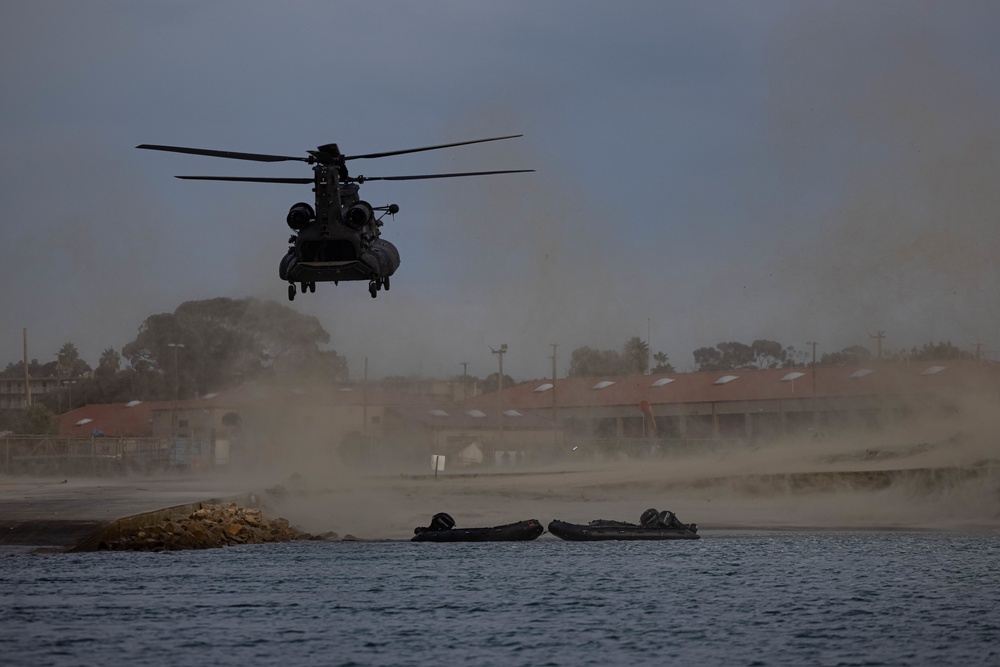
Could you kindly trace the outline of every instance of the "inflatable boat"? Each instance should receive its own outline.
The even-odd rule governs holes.
[[[550,533],[564,540],[575,541],[634,540],[658,540],[699,539],[697,532],[697,524],[682,524],[673,513],[668,511],[659,512],[651,508],[642,513],[639,524],[608,520],[595,520],[586,525],[574,524],[554,519],[547,527]]]
[[[503,541],[528,541],[533,540],[540,536],[544,531],[542,524],[536,519],[532,519],[515,523],[492,527],[470,528],[455,528],[455,521],[451,516],[445,513],[439,513],[433,516],[430,526],[414,528],[415,535],[410,541],[421,542],[480,542]]]

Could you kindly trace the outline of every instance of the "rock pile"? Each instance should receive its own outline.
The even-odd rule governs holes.
[[[315,535],[297,530],[284,518],[269,520],[264,517],[260,509],[239,507],[234,502],[227,505],[206,505],[186,516],[178,515],[153,525],[143,527],[114,539],[101,541],[98,550],[162,551],[215,548],[243,544],[256,544],[297,540],[333,540],[339,537],[333,532]]]

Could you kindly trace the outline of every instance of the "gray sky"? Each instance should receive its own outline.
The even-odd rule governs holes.
[[[646,337],[681,370],[691,369],[695,347],[767,337],[804,351],[815,340],[820,354],[871,341],[867,334],[884,329],[889,349],[946,339],[968,350],[976,342],[1000,358],[1000,145],[1000,2],[418,2],[127,2],[8,0],[0,5],[0,189],[2,293],[0,305],[0,364],[22,358],[22,328],[29,328],[29,357],[50,362],[62,343],[72,340],[92,366],[106,347],[122,348],[149,314],[172,311],[185,300],[249,296],[289,303],[276,271],[290,234],[283,220],[290,204],[311,198],[308,186],[193,182],[174,179],[175,174],[311,176],[303,163],[265,164],[135,150],[143,142],[296,156],[330,141],[354,155],[523,132],[522,139],[370,161],[352,170],[372,176],[447,171],[534,168],[537,173],[439,181],[364,184],[361,194],[374,205],[398,203],[402,211],[382,229],[403,256],[390,291],[373,300],[362,283],[322,284],[290,305],[320,319],[357,377],[367,355],[372,374],[452,375],[463,369],[483,377],[497,368],[489,347],[509,344],[504,370],[519,380],[547,376],[554,342],[562,375],[576,346],[619,349],[630,336]]]

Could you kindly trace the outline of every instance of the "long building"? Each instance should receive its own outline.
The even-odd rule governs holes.
[[[752,441],[806,431],[826,432],[846,428],[878,429],[922,413],[961,417],[979,410],[1000,410],[1000,364],[990,362],[944,361],[929,363],[876,363],[866,366],[723,371],[606,377],[573,377],[520,383],[504,391],[499,399],[494,393],[469,400],[468,406],[495,405],[546,416],[556,421],[565,433],[567,446],[584,439],[615,440],[652,439],[667,442],[725,439]]]

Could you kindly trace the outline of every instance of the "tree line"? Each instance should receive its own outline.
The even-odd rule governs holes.
[[[31,378],[53,379],[60,384],[56,392],[36,395],[34,410],[0,415],[0,431],[38,429],[33,420],[44,423],[46,410],[50,415],[90,403],[119,403],[134,400],[150,401],[191,398],[264,377],[314,377],[340,381],[348,376],[346,359],[334,351],[322,349],[331,339],[316,317],[303,315],[279,303],[254,299],[216,298],[182,303],[173,313],[154,314],[144,319],[136,337],[119,351],[109,347],[101,355],[96,370],[84,361],[74,343],[66,342],[54,355],[54,359],[44,363],[32,358],[27,367]],[[9,363],[0,374],[3,378],[24,379],[24,361]]]
[[[719,371],[805,367],[813,364],[812,353],[768,339],[757,339],[748,344],[735,341],[724,341],[712,346],[700,347],[692,352],[697,371]],[[651,373],[655,374],[676,372],[667,355],[661,352],[651,355],[655,365],[650,368],[647,344],[636,336],[626,341],[621,350],[598,350],[585,346],[572,351],[569,376],[603,376]],[[925,343],[923,346],[891,351],[882,356],[885,361],[910,361],[914,362],[959,359],[974,359],[975,355],[956,346],[949,341]],[[829,366],[859,365],[877,361],[874,354],[862,345],[851,345],[839,351],[822,354],[817,360],[818,365]]]
[[[331,337],[315,317],[303,315],[277,302],[252,299],[217,298],[182,303],[174,312],[151,315],[144,320],[136,337],[120,350],[105,348],[95,369],[84,361],[72,341],[63,344],[45,364],[32,358],[27,369],[32,378],[55,379],[59,384],[58,391],[37,395],[32,411],[0,411],[0,431],[43,432],[51,426],[52,415],[89,403],[120,403],[135,400],[150,401],[191,398],[266,377],[314,378],[335,381],[348,379],[347,359],[325,348]],[[812,354],[772,340],[760,339],[748,343],[726,341],[693,350],[696,371],[713,371],[803,367],[812,363]],[[567,376],[605,376],[677,372],[666,353],[651,353],[647,342],[634,335],[618,351],[584,346],[572,350]],[[921,361],[975,358],[973,354],[946,341],[885,353],[882,358],[891,361]],[[865,346],[855,345],[821,355],[817,360],[820,365],[860,365],[876,360]],[[456,375],[450,379],[456,382],[478,383],[483,392],[496,391],[500,384],[498,372],[484,378]],[[24,361],[9,363],[0,374],[4,378],[23,379]],[[397,376],[383,379],[385,386],[406,386],[408,379]],[[503,387],[513,386],[516,381],[505,373]]]

